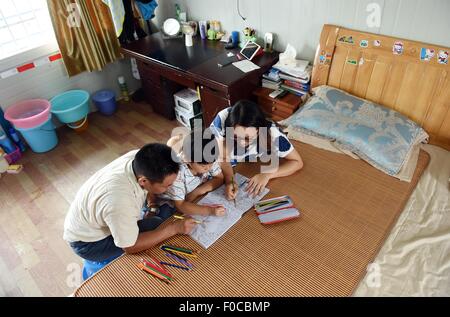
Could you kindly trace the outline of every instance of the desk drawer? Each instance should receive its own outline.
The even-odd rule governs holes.
[[[142,88],[146,98],[147,102],[151,103],[155,100],[162,102],[163,100],[163,91],[161,87],[162,86],[155,85],[155,83],[147,78],[143,77],[142,78],[141,80],[142,84]]]
[[[195,90],[196,86],[193,80],[187,77],[187,74],[174,70],[168,69],[164,69],[161,75],[166,78],[175,82],[181,85]]]
[[[273,101],[263,98],[259,97],[258,102],[261,107],[265,113],[273,115],[279,117],[286,118],[292,115],[297,109],[298,108],[290,108],[280,104],[275,101]]]
[[[142,79],[142,80],[146,80],[151,83],[152,86],[161,87],[161,80],[160,73],[157,68],[153,67],[153,66],[143,62],[139,61],[137,62],[140,75]]]

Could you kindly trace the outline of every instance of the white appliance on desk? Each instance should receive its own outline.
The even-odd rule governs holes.
[[[191,129],[194,128],[194,120],[198,119],[202,120],[202,116],[201,105],[200,100],[196,91],[188,88],[180,91],[174,94],[175,108],[175,113],[177,121],[181,123],[182,125]]]

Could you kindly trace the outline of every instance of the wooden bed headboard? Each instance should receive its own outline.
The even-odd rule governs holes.
[[[341,89],[359,97],[363,98],[393,109],[407,116],[422,126],[430,136],[430,143],[450,150],[450,63],[448,59],[449,48],[386,36],[352,30],[332,25],[324,25],[315,58],[312,79],[312,87],[327,85]],[[429,54],[423,55],[422,51],[427,49]],[[444,63],[447,55],[447,64]]]

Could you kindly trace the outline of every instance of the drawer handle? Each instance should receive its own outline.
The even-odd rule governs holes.
[[[272,106],[272,111],[276,111],[278,109],[274,106]]]

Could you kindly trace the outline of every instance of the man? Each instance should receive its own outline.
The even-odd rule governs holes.
[[[118,256],[124,253],[135,253],[148,249],[161,242],[177,234],[189,234],[196,224],[193,219],[173,222],[162,228],[157,228],[164,220],[171,216],[174,210],[167,205],[161,206],[151,218],[147,216],[140,220],[143,206],[148,206],[156,202],[155,196],[165,192],[175,181],[179,168],[178,163],[173,161],[171,148],[165,145],[156,143],[146,145],[138,151],[132,151],[115,160],[94,174],[80,189],[70,207],[64,226],[64,238],[70,245],[76,254],[89,261],[101,262]]]

